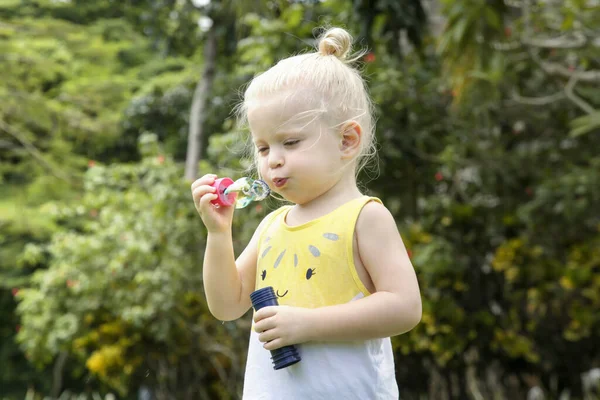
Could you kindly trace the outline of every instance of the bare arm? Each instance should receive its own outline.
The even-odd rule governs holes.
[[[343,304],[312,309],[292,307],[266,307],[255,313],[256,331],[261,333],[259,337],[266,349],[272,350],[282,346],[310,341],[339,341],[362,340],[398,335],[410,330],[420,322],[422,308],[418,284],[415,273],[393,218],[387,209],[379,203],[371,202],[364,207],[358,219],[356,228],[360,257],[374,284],[376,291],[368,297]]]
[[[212,174],[207,174],[192,183],[191,187],[194,204],[207,229],[208,234],[203,266],[203,282],[209,310],[215,317],[221,320],[234,320],[246,313],[250,306],[249,294],[254,290],[255,282],[258,238],[267,216],[259,226],[245,249],[235,261],[232,238],[232,222],[234,211],[234,207],[215,207],[210,202],[217,198],[213,185],[218,175]]]
[[[392,215],[382,204],[371,202],[364,206],[357,222],[356,231],[360,256],[375,286],[376,292],[365,298],[353,302],[315,309],[311,319],[313,326],[312,336],[314,340],[345,340],[368,339],[398,335],[407,332],[416,326],[421,319],[422,307],[420,293],[416,275]]]
[[[234,257],[231,231],[225,232],[209,233],[208,235],[203,267],[203,281],[209,309],[215,318],[225,321],[234,320],[244,315],[251,306],[249,295],[254,290],[255,284],[258,240],[268,215],[258,227],[247,246],[236,261]]]

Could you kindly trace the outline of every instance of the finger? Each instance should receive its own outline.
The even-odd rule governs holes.
[[[191,189],[192,191],[196,188],[202,185],[212,185],[216,179],[217,175],[213,174],[207,174],[202,177],[194,181],[191,185]]]
[[[200,197],[204,194],[209,193],[214,193],[216,190],[216,188],[210,185],[200,185],[193,190],[192,193],[195,197]]]
[[[197,179],[191,183],[191,189],[192,191],[199,186],[207,183],[207,180],[205,176],[202,177]]]
[[[266,331],[271,330],[276,327],[275,319],[271,317],[270,317],[260,320],[261,321],[255,323],[255,328],[256,332],[261,333]]]
[[[269,351],[275,350],[279,348],[283,347],[286,345],[284,341],[280,338],[277,338],[264,344],[263,347],[267,350],[271,350]]]
[[[260,342],[266,343],[274,340],[278,338],[278,336],[275,329],[269,329],[259,334],[258,338]]]
[[[202,210],[206,210],[207,208],[212,206],[210,202],[218,198],[218,195],[211,193],[207,193],[201,197],[198,203],[198,208]]]
[[[211,186],[215,183],[215,179],[211,177],[209,178],[201,178],[196,181],[192,184],[191,189],[192,192],[198,188],[204,186]]]
[[[277,306],[269,306],[262,308],[254,314],[254,322],[256,323],[263,319],[268,318],[276,314],[277,312]]]
[[[217,191],[214,187],[206,185],[203,185],[196,188],[192,191],[192,196],[194,200],[195,203],[198,203],[201,198],[205,195],[210,193],[211,194],[215,193]]]

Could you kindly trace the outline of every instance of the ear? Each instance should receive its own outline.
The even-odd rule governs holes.
[[[355,157],[360,150],[362,138],[362,129],[360,125],[355,121],[349,121],[342,126],[341,131],[341,135],[340,150],[342,154],[342,158],[351,158]]]

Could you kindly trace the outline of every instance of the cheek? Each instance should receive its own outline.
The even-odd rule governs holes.
[[[264,178],[264,176],[268,169],[267,166],[267,162],[265,157],[261,157],[256,159],[256,164],[255,162],[258,171],[261,176],[261,178]]]
[[[332,163],[331,162],[331,153],[318,151],[314,153],[309,156],[302,159],[303,160],[298,160],[298,166],[308,174],[312,175],[316,174],[321,175],[326,172],[330,172]]]

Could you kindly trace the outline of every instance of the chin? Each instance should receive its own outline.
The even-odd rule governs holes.
[[[300,199],[299,199],[288,192],[287,194],[285,190],[281,191],[276,191],[275,193],[279,196],[286,200],[286,201],[291,202],[295,204],[301,204],[298,202],[302,200]]]
[[[284,196],[286,199],[287,200],[294,203],[295,204],[302,205],[306,204],[310,202],[315,198],[313,197],[308,197],[310,198],[304,197],[295,197],[294,199],[294,196]]]
[[[284,193],[287,191],[283,190],[275,190],[274,186],[272,189],[271,187],[271,193],[276,195],[275,199],[279,199],[283,198],[286,201],[294,203],[296,203],[295,198],[294,200],[293,196],[290,197],[288,192],[288,194]]]

